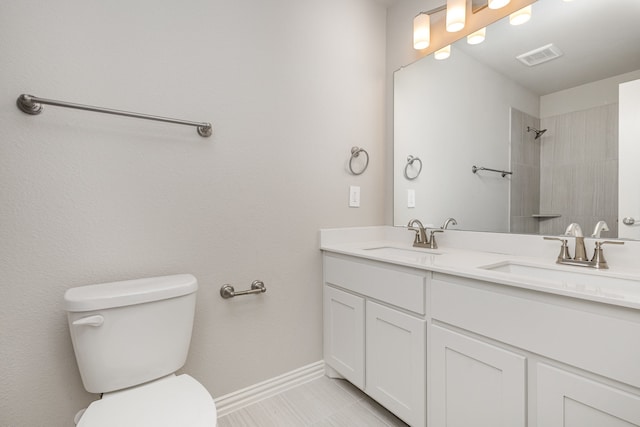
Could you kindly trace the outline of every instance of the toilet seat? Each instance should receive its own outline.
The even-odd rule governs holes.
[[[188,375],[180,375],[165,378],[134,388],[107,394],[101,399],[91,403],[78,422],[77,427],[215,427],[217,418],[215,404],[210,394],[201,384]]]

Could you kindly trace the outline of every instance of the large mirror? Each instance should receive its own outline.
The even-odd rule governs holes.
[[[507,18],[490,26],[483,44],[468,45],[465,38],[453,45],[450,58],[438,62],[430,55],[395,72],[394,80],[394,224],[405,225],[412,217],[438,227],[449,217],[457,218],[458,229],[529,234],[561,234],[569,223],[577,221],[588,235],[598,220],[606,220],[611,230],[602,236],[618,237],[618,192],[618,87],[620,83],[640,79],[640,0],[597,1],[593,0],[540,0],[533,4],[531,21],[519,26],[511,26]],[[553,43],[552,49],[528,55],[529,62],[553,55],[553,48],[562,52],[558,58],[529,67],[515,57]]]

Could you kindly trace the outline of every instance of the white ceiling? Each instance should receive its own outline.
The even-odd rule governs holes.
[[[511,26],[506,18],[487,28],[487,37],[484,43],[474,46],[466,44],[466,38],[453,45],[452,56],[456,49],[461,49],[538,94],[543,95],[609,77],[640,69],[640,0],[574,0],[569,2],[560,0],[538,0],[533,6],[532,20],[520,26]],[[564,54],[560,58],[529,68],[517,60],[516,56],[553,42]]]

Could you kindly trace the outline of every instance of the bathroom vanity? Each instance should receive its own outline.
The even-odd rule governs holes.
[[[630,266],[601,271],[555,265],[555,245],[539,244],[546,257],[507,253],[494,253],[446,245],[445,232],[439,249],[434,250],[411,247],[412,234],[400,228],[375,227],[359,229],[321,231],[324,271],[324,358],[328,376],[346,378],[411,426],[538,426],[543,427],[640,426],[640,271]],[[609,254],[610,263],[615,265],[615,254]]]

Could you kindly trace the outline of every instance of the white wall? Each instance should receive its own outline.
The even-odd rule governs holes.
[[[540,118],[546,118],[606,105],[614,104],[618,103],[618,89],[620,83],[631,81],[640,78],[640,70],[636,70],[631,72],[589,83],[550,94],[540,97]]]
[[[199,379],[216,397],[321,359],[321,262],[317,234],[320,227],[382,224],[387,203],[384,197],[385,8],[373,0],[272,0],[165,2],[142,0],[44,2],[27,0],[4,3],[0,15],[0,122],[0,272],[0,426],[70,425],[75,412],[97,397],[84,392],[75,363],[62,304],[63,293],[69,287],[114,280],[186,272],[193,273],[201,282],[191,353],[184,370]],[[215,136],[204,140],[190,128],[46,106],[41,116],[30,117],[15,108],[15,99],[23,91],[37,96],[214,123]],[[267,294],[224,301],[217,292],[225,282],[243,290],[255,279],[265,281]],[[362,176],[352,177],[345,168],[353,145],[363,146],[371,156],[369,168]],[[362,208],[354,209],[347,206],[349,184],[362,186]]]

